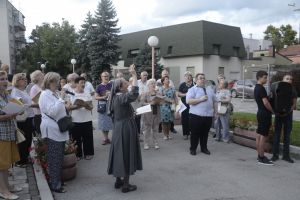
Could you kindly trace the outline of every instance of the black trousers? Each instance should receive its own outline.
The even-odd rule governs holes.
[[[186,134],[187,136],[190,135],[189,120],[189,109],[184,110],[181,114],[181,117],[182,129],[184,137]]]
[[[33,119],[33,121],[34,131],[39,135],[41,135],[40,125],[41,123],[41,115],[35,115]],[[35,133],[34,134],[35,136]]]
[[[135,117],[136,127],[137,125],[138,134],[141,134],[141,115],[136,115]]]
[[[94,149],[93,134],[93,130],[92,121],[88,121],[90,122],[76,123],[74,123],[74,126],[70,132],[72,137],[76,142],[77,147],[77,151],[76,156],[79,157],[85,156],[94,155]]]
[[[17,125],[19,129],[23,131],[24,135],[26,140],[23,142],[18,144],[19,153],[20,157],[20,162],[19,160],[18,164],[26,164],[28,161],[29,154],[32,141],[33,127],[33,118],[27,118],[26,121],[22,122],[17,122]]]
[[[212,121],[212,117],[204,117],[192,114],[189,114],[189,123],[191,131],[191,135],[190,140],[191,145],[190,150],[196,150],[200,139],[200,144],[201,150],[207,150],[207,147],[208,135],[211,125]]]

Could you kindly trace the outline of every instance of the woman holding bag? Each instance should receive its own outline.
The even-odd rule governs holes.
[[[230,90],[227,89],[228,84],[225,80],[224,78],[219,78],[221,79],[218,79],[219,84],[216,93],[216,98],[218,102],[218,112],[215,120],[216,138],[215,140],[218,141],[229,142],[230,137],[229,134],[229,122],[230,112],[228,108],[228,106],[231,101],[231,95]]]
[[[97,107],[98,113],[98,129],[102,131],[103,135],[103,138],[102,145],[110,144],[110,139],[108,138],[108,134],[110,130],[112,130],[113,125],[112,122],[111,118],[107,115],[106,110],[107,101],[109,96],[112,85],[112,82],[109,81],[109,74],[108,72],[105,72],[101,73],[101,83],[97,86],[95,99],[98,100],[98,109]]]
[[[26,139],[24,142],[18,144],[19,151],[20,157],[20,161],[16,163],[16,166],[22,167],[26,167],[26,164],[28,164],[29,152],[30,154],[29,150],[31,146],[32,141],[32,137],[34,129],[33,124],[34,112],[32,107],[38,107],[38,104],[33,104],[32,101],[31,97],[29,95],[26,90],[27,82],[26,74],[24,73],[18,73],[13,76],[13,78],[12,82],[13,88],[11,93],[11,97],[19,100],[24,104],[25,108],[25,112],[21,116],[17,116],[17,125],[19,129],[23,132]]]
[[[10,188],[8,181],[8,177],[9,175],[8,170],[11,166],[13,164],[20,159],[17,145],[16,144],[16,128],[14,120],[17,114],[5,114],[2,110],[8,103],[9,99],[11,98],[7,91],[8,82],[7,75],[6,71],[0,71],[0,159],[0,198],[14,200],[12,199],[17,199],[20,197],[10,192],[15,191],[21,191],[21,188]]]
[[[65,145],[65,141],[69,140],[69,136],[68,131],[62,132],[60,130],[57,121],[58,120],[66,116],[67,114],[65,103],[65,101],[61,98],[57,89],[58,89],[60,79],[60,75],[54,72],[50,72],[45,75],[42,85],[43,90],[40,96],[39,101],[39,105],[41,112],[42,116],[41,129],[42,138],[45,138],[48,144],[47,155],[48,166],[50,179],[50,189],[55,192],[62,193],[66,192],[62,186],[61,176],[62,164],[64,156]]]

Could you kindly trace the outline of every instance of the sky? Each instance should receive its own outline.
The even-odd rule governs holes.
[[[139,31],[148,29],[194,21],[205,20],[240,27],[244,38],[249,38],[251,33],[253,38],[258,39],[262,39],[264,35],[263,33],[267,26],[271,24],[277,27],[283,24],[291,24],[294,30],[299,32],[300,16],[300,11],[293,11],[300,8],[300,0],[229,0],[135,0],[112,0],[114,6],[116,10],[119,21],[118,26],[121,27],[121,34]],[[76,30],[79,30],[84,21],[88,12],[94,13],[100,0],[10,0],[16,8],[20,10],[25,17],[26,37],[28,38],[35,27],[45,22],[51,23],[56,22],[61,22],[63,18],[75,26]],[[294,7],[287,5],[296,3]]]

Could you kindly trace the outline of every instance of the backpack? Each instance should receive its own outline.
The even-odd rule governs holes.
[[[291,84],[286,82],[276,82],[271,85],[271,89],[273,97],[272,96],[271,104],[276,115],[284,115],[288,114],[291,110],[293,101],[293,89]]]

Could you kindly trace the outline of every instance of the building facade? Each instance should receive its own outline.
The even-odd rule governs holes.
[[[19,11],[7,0],[0,0],[0,53],[0,57],[1,63],[9,64],[10,68],[10,72],[13,72],[16,67],[20,54],[21,49],[25,46],[25,34],[24,15]]]
[[[134,57],[145,44],[150,36],[154,35],[159,38],[159,43],[155,50],[160,62],[170,73],[170,77],[177,86],[182,82],[184,78],[183,75],[185,71],[189,71],[195,74],[200,72],[205,74],[207,79],[216,81],[217,75],[220,74],[224,74],[229,79],[240,79],[241,75],[242,60],[246,55],[242,36],[240,28],[206,21],[198,21],[187,23],[163,27],[126,34],[121,35],[121,40],[119,44],[121,48],[121,63],[128,67],[134,59]]]

